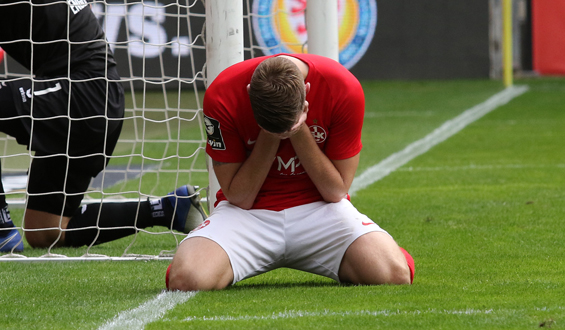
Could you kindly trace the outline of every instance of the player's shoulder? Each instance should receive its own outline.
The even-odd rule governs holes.
[[[250,82],[252,76],[255,69],[264,58],[262,57],[239,62],[230,66],[219,73],[212,83],[207,87],[204,99],[204,107],[206,111],[206,106],[217,105],[220,103],[225,106],[237,103],[244,102],[247,97],[247,91],[246,87]]]
[[[324,56],[313,54],[294,54],[295,57],[301,60],[311,66],[315,67],[319,71],[328,72],[332,72],[337,74],[350,73],[348,69],[344,67],[341,63],[331,58]]]
[[[359,83],[358,79],[345,67],[339,62],[327,57],[313,54],[297,54],[296,57],[308,64],[311,75],[312,73],[311,79],[320,79],[333,86],[343,85],[345,89],[348,86],[354,86],[355,89]]]
[[[214,83],[219,82],[223,82],[237,80],[250,80],[251,77],[255,69],[266,57],[259,57],[250,59],[233,64],[225,69],[218,75],[214,81]]]

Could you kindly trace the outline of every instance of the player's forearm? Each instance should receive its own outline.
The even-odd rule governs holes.
[[[236,173],[227,187],[221,189],[229,202],[244,209],[249,209],[252,207],[257,195],[261,188],[268,174],[276,155],[276,152],[280,143],[279,139],[267,135],[261,132],[258,137],[253,150]]]
[[[349,185],[330,159],[323,153],[316,143],[307,125],[303,125],[299,132],[292,136],[291,141],[294,149],[302,165],[326,202],[338,202],[348,194]]]

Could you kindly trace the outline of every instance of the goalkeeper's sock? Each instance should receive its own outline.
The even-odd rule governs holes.
[[[143,202],[107,203],[102,204],[98,203],[88,204],[77,210],[69,222],[67,228],[65,235],[65,245],[76,247],[86,245],[104,243],[135,234],[138,228],[142,229],[153,226],[159,226],[170,227],[172,222],[173,212],[172,208],[162,207],[159,201],[147,201]],[[82,228],[92,227],[87,229]]]
[[[8,209],[7,206],[8,205],[4,203],[4,205],[0,206],[0,228],[5,228],[14,226],[13,225],[12,220]]]
[[[1,229],[6,228],[10,228],[14,227],[7,205],[3,187],[1,180],[0,179],[0,238],[2,238],[8,235],[12,231],[8,230],[1,230]],[[1,170],[0,173],[1,175]]]
[[[11,219],[9,211],[7,205],[0,208],[0,252],[20,252],[24,250],[23,242],[22,238],[19,232],[15,227]]]
[[[22,238],[19,232],[15,227],[12,221],[6,200],[3,185],[0,179],[0,252],[20,252],[24,250],[23,242]],[[1,170],[0,173],[1,176]]]
[[[13,223],[11,218],[10,213],[6,204],[4,204],[4,205],[0,207],[0,229],[9,228],[13,228],[15,227]],[[11,233],[11,230],[0,230],[0,238],[4,237]]]

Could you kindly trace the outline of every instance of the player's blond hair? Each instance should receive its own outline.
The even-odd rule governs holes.
[[[261,62],[255,70],[251,80],[249,94],[250,99],[255,118],[258,124],[264,129],[272,133],[282,133],[288,131],[296,122],[300,113],[304,110],[305,96],[305,87],[303,75],[297,66],[291,61],[282,57],[271,57]]]

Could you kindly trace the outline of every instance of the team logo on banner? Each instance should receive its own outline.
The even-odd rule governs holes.
[[[280,53],[306,53],[307,30],[306,29],[305,12],[307,0],[254,0],[253,7],[253,30],[259,44],[267,56]],[[377,7],[376,0],[338,0],[339,48],[339,62],[347,68],[353,67],[365,53],[371,42],[375,31],[377,20]]]

